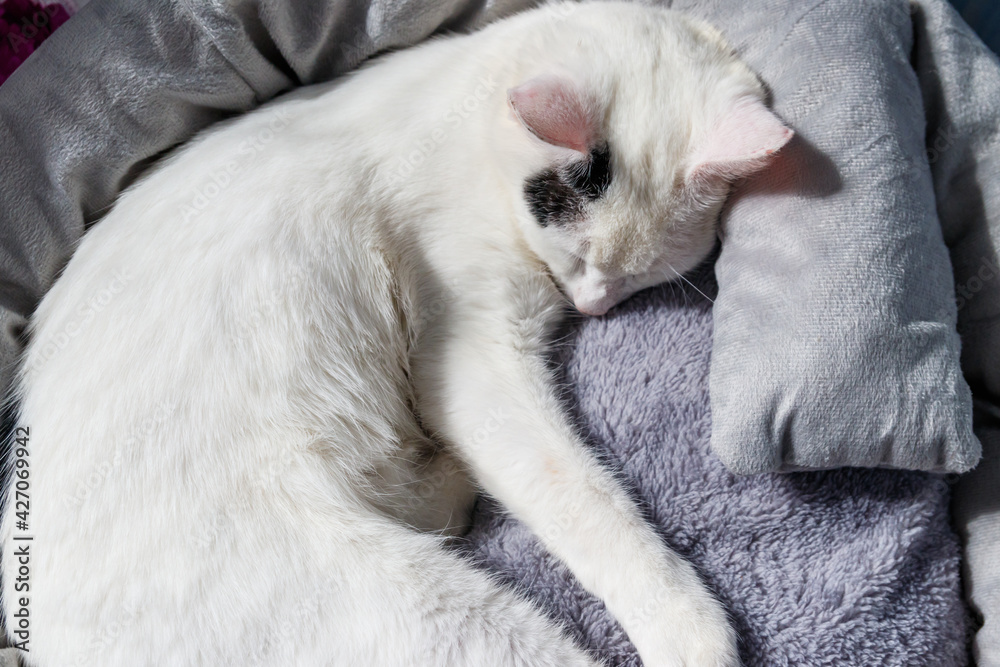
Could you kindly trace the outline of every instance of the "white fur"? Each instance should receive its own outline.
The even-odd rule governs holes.
[[[31,534],[29,663],[40,667],[174,665],[595,666],[538,610],[444,548],[444,535],[462,530],[474,495],[468,476],[525,522],[622,623],[647,667],[736,665],[736,640],[721,606],[707,593],[692,567],[663,545],[612,476],[587,452],[556,400],[541,354],[567,303],[559,288],[601,290],[599,299],[616,301],[698,263],[712,244],[714,219],[729,184],[722,182],[695,192],[683,182],[688,158],[737,99],[762,96],[759,84],[714,32],[669,11],[626,5],[555,5],[511,18],[470,36],[443,39],[384,58],[341,81],[300,92],[205,133],[151,171],[87,235],[34,317],[20,380],[20,424],[30,428],[30,530],[15,529],[12,492],[3,520],[4,611],[11,620],[24,593],[14,592],[16,536]],[[539,228],[522,195],[524,179],[567,156],[526,131],[506,105],[506,90],[546,70],[570,73],[601,111],[601,132],[613,148],[615,173],[611,188],[575,229]],[[587,266],[574,268],[566,252],[581,252]],[[577,286],[583,274],[606,286]]]

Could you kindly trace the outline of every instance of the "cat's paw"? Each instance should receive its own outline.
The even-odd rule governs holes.
[[[656,602],[646,615],[645,623],[640,623],[641,632],[636,632],[635,642],[645,667],[737,667],[741,665],[738,649],[737,636],[722,605],[706,593],[684,601],[676,599]]]
[[[739,667],[741,664],[738,651],[736,635],[727,621],[721,625],[686,623],[687,627],[681,626],[679,630],[669,633],[672,645],[669,650],[671,654],[660,664],[673,667]],[[655,663],[646,662],[647,667],[654,667]]]

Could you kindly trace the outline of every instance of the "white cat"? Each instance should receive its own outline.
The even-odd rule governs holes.
[[[150,171],[86,237],[36,312],[19,382],[20,418],[2,534],[5,612],[9,637],[37,667],[95,666],[294,665],[457,667],[597,665],[544,614],[444,547],[445,535],[462,530],[475,495],[469,478],[530,527],[621,622],[647,667],[737,665],[736,637],[723,610],[690,566],[663,544],[613,477],[590,454],[559,406],[543,356],[550,333],[572,304],[597,316],[639,289],[670,279],[698,264],[714,244],[716,216],[733,180],[760,169],[793,134],[763,105],[763,87],[712,29],[671,11],[625,4],[552,5],[510,18],[473,35],[446,38],[385,57],[340,81],[294,94],[203,134]]]

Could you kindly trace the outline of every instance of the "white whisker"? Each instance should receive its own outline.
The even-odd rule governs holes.
[[[685,277],[680,273],[671,265],[667,261],[667,266],[673,271],[676,276],[689,285],[714,305],[715,301],[698,288],[695,284]]]

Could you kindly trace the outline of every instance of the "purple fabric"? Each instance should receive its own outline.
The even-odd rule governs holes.
[[[71,0],[64,6],[55,2],[46,6],[34,0],[1,0],[0,5],[0,85],[4,82],[16,68],[33,53],[41,43],[69,18],[77,5]]]
[[[579,415],[581,427],[601,457],[630,485],[667,542],[693,562],[730,611],[741,638],[741,654],[747,667],[789,665],[817,667],[966,665],[968,617],[960,590],[958,541],[948,522],[949,485],[941,475],[887,470],[840,469],[832,471],[735,477],[710,451],[708,372],[712,333],[710,302],[691,287],[670,286],[643,293],[601,319],[590,319],[575,328],[563,353],[569,401]],[[530,532],[488,499],[480,499],[466,548],[487,568],[524,591],[575,633],[583,644],[613,665],[641,664],[622,631],[596,599],[584,592],[564,567],[545,552]],[[710,269],[693,278],[700,289],[714,299],[716,289]]]

